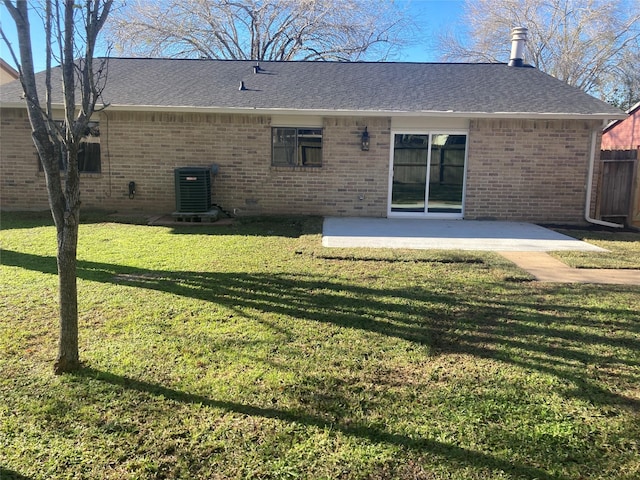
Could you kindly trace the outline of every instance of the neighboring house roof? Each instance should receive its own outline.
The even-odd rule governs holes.
[[[505,64],[325,62],[260,62],[260,73],[254,74],[255,61],[110,58],[108,68],[108,82],[103,95],[104,101],[114,109],[141,110],[196,110],[253,113],[277,113],[392,115],[431,114],[444,116],[550,118],[591,118],[606,119],[625,118],[621,111],[532,67],[510,67]],[[18,104],[21,91],[15,83],[11,88],[2,88],[0,103],[6,106]],[[238,90],[242,80],[247,90]],[[62,103],[59,94],[53,102]]]
[[[604,128],[603,133],[607,132],[626,119],[628,117],[624,117],[626,118],[618,119],[610,123]],[[638,102],[625,112],[629,115],[627,116],[632,116],[634,115],[638,112],[640,112],[640,102]]]
[[[603,131],[601,146],[602,150],[623,149],[635,149],[640,147],[640,101],[627,111],[628,116],[626,118],[617,120],[609,124]]]
[[[4,60],[0,58],[0,84],[11,82],[19,78],[19,74],[17,70],[16,70]]]

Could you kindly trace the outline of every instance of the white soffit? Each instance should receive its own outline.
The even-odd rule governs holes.
[[[465,118],[447,117],[392,117],[391,124],[391,128],[394,130],[430,130],[437,129],[468,130],[469,126],[469,119]]]
[[[319,116],[311,115],[273,115],[271,119],[271,126],[290,127],[310,127],[321,128],[323,125],[323,117]]]

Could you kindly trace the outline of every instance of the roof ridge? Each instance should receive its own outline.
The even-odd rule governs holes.
[[[189,58],[151,57],[104,56],[106,57],[96,57],[96,59],[119,60],[146,61],[177,61],[204,62],[213,62],[238,63],[242,62],[280,64],[315,64],[338,65],[392,65],[396,64],[409,65],[498,65],[507,66],[506,62],[435,62],[397,61],[332,61],[310,60],[261,60],[239,59]],[[528,64],[523,67],[536,68]]]

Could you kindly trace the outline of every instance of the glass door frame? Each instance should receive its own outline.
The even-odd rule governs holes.
[[[390,145],[389,162],[388,185],[387,217],[406,218],[454,219],[460,219],[464,218],[468,161],[469,130],[456,129],[444,129],[446,130],[435,129],[423,130],[399,129],[390,131]],[[465,135],[465,149],[463,175],[462,195],[461,202],[461,211],[453,213],[433,212],[428,212],[429,186],[429,176],[431,172],[432,139],[434,135]],[[394,173],[395,135],[408,135],[406,134],[428,136],[428,156],[425,183],[425,205],[424,212],[401,212],[392,210],[393,179]]]

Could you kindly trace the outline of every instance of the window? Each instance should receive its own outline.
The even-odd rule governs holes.
[[[80,148],[78,154],[78,166],[80,172],[89,173],[101,173],[101,158],[100,131],[98,122],[90,122],[87,129],[87,133],[80,145]]]
[[[85,135],[80,144],[78,154],[78,168],[81,173],[101,173],[101,158],[99,122],[90,122],[87,128]],[[61,172],[66,170],[66,154],[62,147],[59,152],[59,163]],[[42,165],[39,160],[39,170],[43,170]],[[63,122],[59,121],[57,125],[62,126]]]
[[[322,167],[322,129],[318,128],[300,128],[276,127],[272,129],[272,166],[289,166]]]

